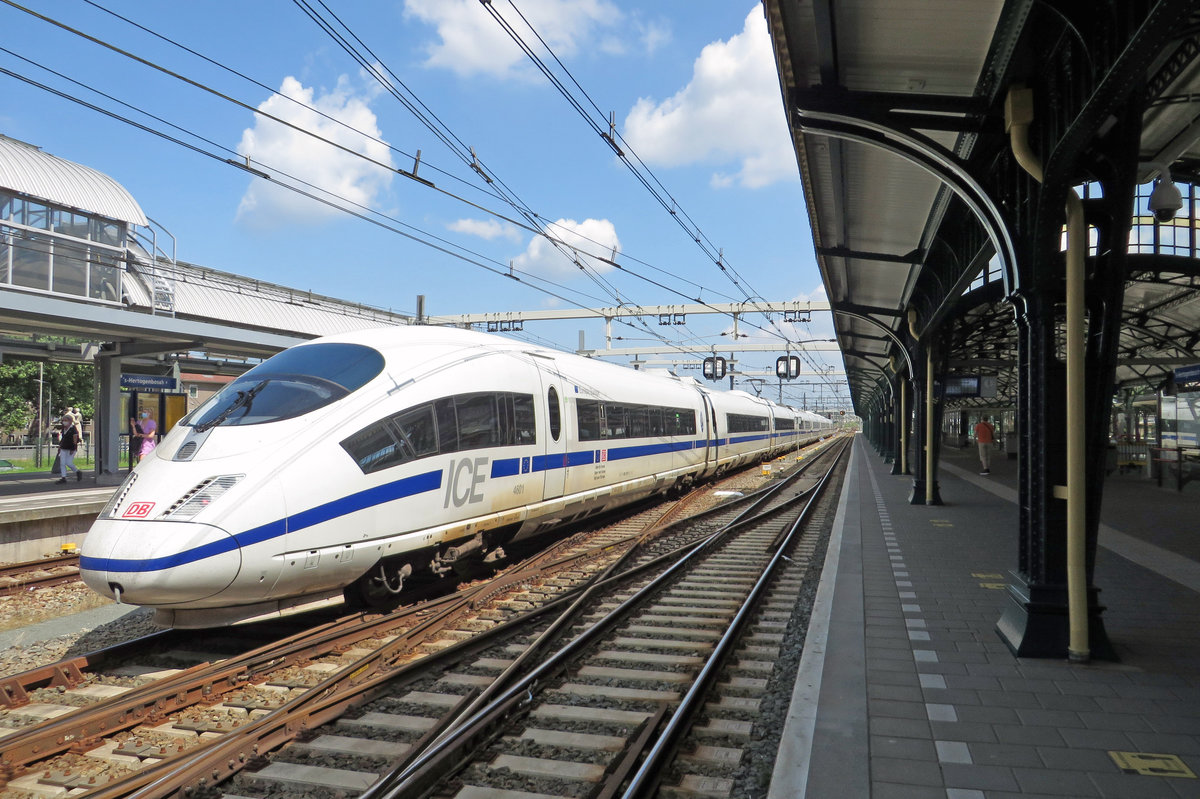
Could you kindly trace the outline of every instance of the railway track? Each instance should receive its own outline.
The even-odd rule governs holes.
[[[78,555],[70,554],[44,558],[33,561],[0,566],[0,596],[9,595],[24,591],[61,584],[78,580]]]
[[[752,496],[715,508],[683,530],[647,541],[650,532],[664,528],[663,508],[652,508],[601,530],[567,539],[532,562],[452,594],[383,616],[366,614],[322,623],[316,631],[273,637],[267,646],[251,646],[234,631],[224,630],[205,643],[168,631],[124,647],[67,661],[0,682],[0,700],[9,707],[0,716],[0,774],[8,781],[0,797],[53,795],[54,789],[86,789],[89,796],[142,796],[189,795],[250,766],[261,767],[264,754],[298,737],[311,738],[283,749],[301,758],[374,758],[373,779],[388,765],[421,751],[441,733],[444,724],[417,722],[424,729],[392,731],[385,745],[338,733],[311,733],[323,723],[353,728],[352,716],[364,717],[371,702],[394,702],[394,687],[432,669],[452,673],[438,662],[459,663],[492,645],[488,633],[525,624],[533,637],[549,613],[578,598],[583,584],[612,568],[622,554],[637,549],[641,562],[652,562],[664,552],[697,545],[745,506],[778,504],[779,498]],[[451,680],[468,694],[489,676],[469,671]],[[130,651],[158,650],[160,659],[129,665]],[[272,763],[239,780],[270,782]],[[249,629],[250,639],[260,645],[269,628]],[[445,715],[450,720],[462,715],[471,700],[459,700],[464,705]],[[45,701],[52,696],[67,697],[66,705]]]

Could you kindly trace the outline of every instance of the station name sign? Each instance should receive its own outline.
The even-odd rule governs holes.
[[[178,380],[172,376],[133,374],[120,374],[120,388],[129,390],[159,392],[173,392],[178,390]]]

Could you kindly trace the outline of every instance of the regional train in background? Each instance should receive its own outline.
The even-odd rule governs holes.
[[[133,470],[94,523],[82,544],[80,567],[85,584],[107,598],[156,609],[156,623],[178,627],[218,626],[346,600],[384,605],[397,601],[413,579],[446,574],[471,559],[501,560],[507,545],[644,498],[687,487],[729,469],[776,455],[834,432],[828,419],[737,391],[711,391],[693,379],[640,371],[463,329],[417,326],[385,328],[327,337],[289,348],[249,370],[184,419]]]

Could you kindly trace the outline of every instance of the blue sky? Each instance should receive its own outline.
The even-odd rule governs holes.
[[[67,0],[25,0],[30,9],[200,85],[194,86],[10,6],[0,6],[0,68],[90,102],[187,143],[192,150],[0,73],[0,132],[111,175],[130,191],[150,217],[174,234],[182,260],[366,304],[412,313],[420,293],[430,314],[565,307],[680,303],[695,295],[710,303],[744,299],[743,287],[768,300],[824,299],[761,4],[723,0],[665,0],[644,4],[604,0],[494,0],[490,8],[532,45],[588,116],[586,121],[478,0],[319,0],[181,3]],[[706,349],[731,327],[728,318],[692,316],[684,328],[614,326],[624,346],[650,343],[656,333]],[[527,324],[529,337],[572,350],[582,328],[591,347],[601,342],[601,322]],[[351,205],[392,231],[262,180],[223,161],[246,159],[280,181],[312,184],[333,206]],[[765,341],[773,324],[792,340],[832,337],[827,313],[799,327],[752,317],[742,328]],[[674,218],[598,134],[612,120],[622,146],[641,162],[640,172],[679,213]],[[304,12],[304,5],[354,42],[366,69]],[[500,188],[536,215],[530,222],[497,195]],[[745,356],[749,366],[772,366],[774,353]],[[419,174],[437,189],[406,178],[420,149]],[[784,393],[797,401],[818,389],[794,386]],[[615,252],[622,271],[590,256]],[[467,164],[472,148],[491,185]],[[456,253],[460,258],[398,234],[397,229]],[[704,250],[677,221],[682,218],[703,237]],[[721,272],[711,256],[719,250],[732,272]],[[394,95],[414,100],[426,124]],[[837,353],[812,358],[841,368]],[[496,275],[512,266],[521,283]],[[573,247],[585,270],[562,254]],[[541,225],[559,245],[531,230]]]

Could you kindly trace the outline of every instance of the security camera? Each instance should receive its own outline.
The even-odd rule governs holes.
[[[1163,223],[1171,221],[1182,207],[1182,197],[1180,191],[1170,179],[1159,179],[1150,195],[1148,205],[1157,222]]]

